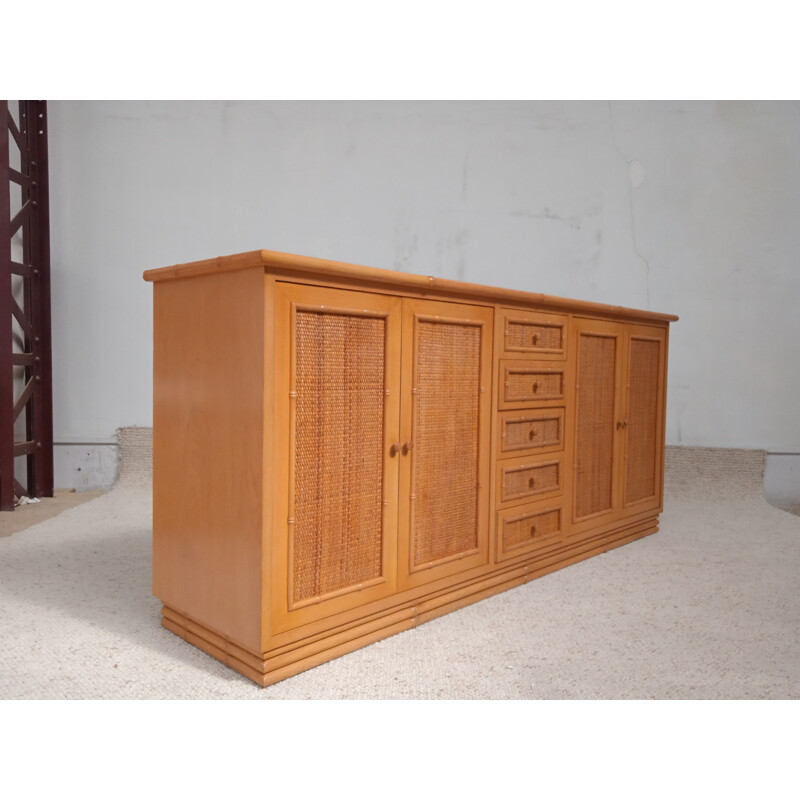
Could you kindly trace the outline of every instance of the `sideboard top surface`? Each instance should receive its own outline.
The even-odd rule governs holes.
[[[248,252],[148,270],[143,273],[144,280],[154,282],[169,281],[217,273],[229,272],[259,267],[268,272],[288,272],[302,275],[381,285],[395,289],[410,290],[417,294],[449,294],[489,302],[530,305],[587,314],[619,317],[664,323],[678,320],[676,315],[559,297],[519,290],[494,287],[352,264],[267,250],[256,250]]]

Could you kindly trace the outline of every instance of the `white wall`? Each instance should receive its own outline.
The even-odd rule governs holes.
[[[669,443],[800,452],[800,369],[794,346],[800,337],[800,224],[800,103],[715,102],[348,102],[54,102],[50,104],[55,433],[57,442],[109,442],[120,425],[151,425],[152,288],[140,278],[144,269],[248,250],[264,248],[680,314],[671,339],[667,437]]]

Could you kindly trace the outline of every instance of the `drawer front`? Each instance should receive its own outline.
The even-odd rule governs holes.
[[[564,368],[552,368],[517,362],[501,362],[500,408],[509,407],[545,402],[562,401],[564,398],[565,384]]]
[[[539,504],[535,506],[509,509],[498,512],[498,561],[523,554],[527,551],[558,544],[562,534],[562,508]]]
[[[563,450],[564,420],[564,408],[555,408],[518,412],[502,412],[498,414],[499,423],[498,456],[517,456],[526,453],[542,453]]]
[[[497,497],[498,507],[559,495],[563,488],[563,466],[560,458],[551,458],[535,462],[523,458],[498,462],[497,489]]]
[[[508,356],[548,357],[562,359],[566,358],[567,334],[567,317],[563,316],[508,310],[503,312],[503,351]]]

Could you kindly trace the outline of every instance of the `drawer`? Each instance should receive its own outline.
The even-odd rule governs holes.
[[[500,364],[500,382],[499,405],[500,409],[522,407],[542,403],[551,403],[565,400],[565,367],[557,367],[526,362],[502,360]]]
[[[499,561],[523,554],[528,551],[559,544],[562,537],[562,507],[539,503],[535,505],[519,507],[498,511],[497,540],[497,560]]]
[[[564,420],[564,408],[546,408],[526,411],[510,411],[498,413],[498,457],[520,456],[527,453],[538,454],[563,450]]]
[[[507,309],[502,311],[503,355],[510,357],[525,357],[565,359],[567,344],[567,324],[568,320],[566,316],[533,312],[518,311]]]
[[[563,465],[559,456],[532,461],[528,458],[502,460],[497,463],[497,508],[551,497],[561,494],[563,489]]]

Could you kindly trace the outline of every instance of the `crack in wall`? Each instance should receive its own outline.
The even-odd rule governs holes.
[[[607,100],[607,105],[609,118],[611,142],[614,149],[625,162],[628,168],[626,179],[628,190],[632,245],[636,254],[641,260],[645,267],[645,286],[646,308],[650,310],[650,265],[648,260],[639,249],[636,232],[635,216],[633,207],[632,188],[630,173],[631,166],[635,159],[628,159],[618,146],[616,140],[611,102]]]
[[[545,205],[542,212],[538,213],[524,209],[515,210],[511,212],[511,217],[521,217],[535,219],[551,220],[560,222],[572,229],[581,230],[581,219],[578,217],[565,217],[560,215]]]

